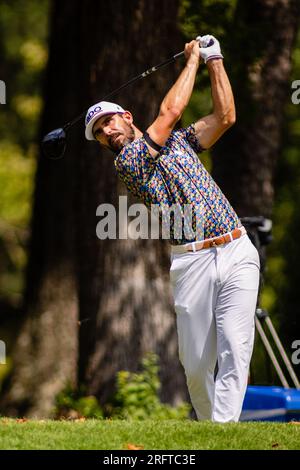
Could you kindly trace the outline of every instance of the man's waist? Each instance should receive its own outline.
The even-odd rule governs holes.
[[[198,251],[204,249],[215,247],[229,243],[234,240],[239,238],[247,233],[245,228],[243,226],[239,226],[232,230],[221,235],[214,237],[204,239],[199,241],[195,241],[184,244],[178,245],[171,245],[171,253],[178,253],[193,252]]]

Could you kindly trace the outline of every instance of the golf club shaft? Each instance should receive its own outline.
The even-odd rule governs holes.
[[[184,51],[181,52],[176,54],[170,58],[164,61],[157,65],[150,68],[144,72],[134,77],[127,82],[103,97],[100,101],[104,101],[113,95],[117,93],[122,90],[128,86],[141,79],[146,77],[155,72],[159,69],[180,58],[184,55]],[[86,111],[81,114],[63,126],[63,128],[65,131],[75,124],[85,116],[86,112]]]

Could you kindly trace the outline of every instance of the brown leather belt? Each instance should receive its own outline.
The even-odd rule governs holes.
[[[230,242],[241,237],[242,235],[246,234],[246,230],[243,226],[238,228],[237,228],[232,231],[220,236],[203,240],[203,241],[194,242],[183,245],[172,245],[171,248],[172,253],[178,253],[193,252],[208,248],[216,247]]]

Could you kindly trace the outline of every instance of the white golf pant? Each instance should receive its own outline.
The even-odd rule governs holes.
[[[241,411],[247,384],[249,366],[253,348],[254,334],[254,319],[259,281],[259,254],[246,234],[240,238],[226,244],[194,252],[180,253],[171,253],[171,261],[170,276],[176,311],[180,360],[184,368],[191,401],[199,420],[212,420],[218,422],[238,421]],[[218,365],[218,372],[214,381],[216,361]]]

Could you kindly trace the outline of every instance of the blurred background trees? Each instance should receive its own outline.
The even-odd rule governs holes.
[[[134,371],[144,353],[153,349],[160,357],[163,401],[174,402],[186,397],[183,373],[177,359],[175,323],[168,282],[168,245],[148,240],[113,240],[102,242],[96,239],[96,208],[102,202],[118,203],[117,195],[127,193],[116,177],[111,157],[100,152],[98,146],[85,142],[82,124],[72,131],[64,159],[54,162],[42,159],[38,142],[43,134],[61,125],[107,93],[138,73],[183,49],[184,42],[200,34],[212,33],[220,39],[227,69],[234,89],[238,113],[237,123],[203,159],[240,215],[266,215],[274,220],[274,240],[268,249],[268,268],[262,296],[262,304],[272,315],[289,352],[293,340],[300,338],[300,323],[298,319],[298,292],[300,250],[295,235],[299,226],[300,173],[299,158],[300,120],[299,106],[291,104],[291,82],[300,77],[299,1],[257,0],[250,2],[231,0],[178,0],[114,2],[111,6],[103,1],[10,0],[0,2],[0,77],[7,85],[7,102],[0,110],[0,338],[7,342],[9,355],[7,367],[0,366],[0,382],[6,376],[5,388],[2,392],[2,408],[12,413],[48,414],[56,396],[69,380],[74,386],[85,385],[87,394],[93,394],[105,404],[113,390],[116,372],[124,367]],[[177,76],[182,64],[174,64],[146,79],[113,99],[132,110],[139,127],[144,128],[156,114],[161,99]],[[208,74],[202,66],[191,102],[183,118],[184,125],[210,111],[211,104]],[[271,370],[266,379],[263,349],[258,345],[254,359],[256,372],[255,377],[260,383],[278,381]]]
[[[48,1],[13,0],[0,2],[0,77],[6,84],[6,105],[0,105],[0,183],[1,190],[0,209],[0,337],[4,339],[10,352],[16,339],[16,333],[21,317],[20,310],[22,306],[25,282],[25,269],[27,261],[27,249],[30,231],[31,206],[38,148],[37,131],[40,116],[43,105],[42,91],[43,75],[47,61],[48,15]],[[10,354],[7,359],[7,366],[0,369],[0,383],[2,375],[7,373],[11,365]]]

